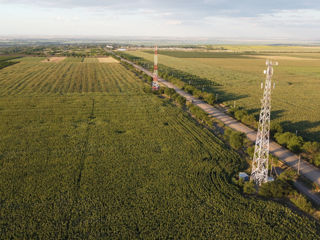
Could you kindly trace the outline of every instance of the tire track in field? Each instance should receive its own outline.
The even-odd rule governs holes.
[[[72,207],[71,205],[66,226],[66,231],[65,235],[62,239],[70,239],[70,227],[72,223],[72,221],[73,211],[76,206],[78,202],[80,197],[80,193],[82,174],[83,171],[85,166],[85,160],[87,156],[89,148],[89,142],[91,127],[95,124],[93,120],[95,119],[94,110],[95,105],[95,101],[96,100],[92,99],[92,105],[91,112],[87,120],[87,127],[85,131],[85,135],[83,144],[82,145],[81,150],[82,150],[79,155],[79,164],[78,171],[79,171],[75,178],[74,183],[74,198],[72,202]]]
[[[56,79],[47,90],[47,93],[53,93],[57,92],[62,88],[64,87],[64,82],[66,77],[68,73],[73,72],[71,71],[72,67],[72,64],[68,65],[63,65],[63,67],[59,75],[58,74],[54,75],[56,76]]]
[[[41,68],[37,68],[35,72],[35,70],[36,69],[32,68],[33,72],[30,72],[29,74],[22,76],[20,77],[22,78],[15,78],[6,88],[7,95],[11,95],[15,93],[19,93],[19,89],[20,89],[31,81],[35,81],[33,80],[36,79],[40,76],[46,73],[43,70],[42,66]]]
[[[52,64],[52,66],[50,69],[50,71],[46,71],[46,74],[41,76],[42,77],[38,79],[40,80],[36,85],[32,85],[30,89],[32,91],[30,92],[43,93],[46,91],[44,91],[45,87],[51,86],[50,85],[53,78],[54,80],[55,73],[60,72],[63,70],[64,65],[60,64]],[[39,80],[37,79],[33,80],[37,82]]]

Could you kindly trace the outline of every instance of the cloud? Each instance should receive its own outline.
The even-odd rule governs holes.
[[[200,0],[196,1],[192,0],[134,0],[135,1],[129,0],[0,0],[0,4],[19,4],[36,6],[50,8],[83,8],[92,9],[96,8],[129,11],[133,12],[139,9],[151,9],[152,11],[167,12],[186,13],[186,12],[204,16],[212,15],[247,16],[283,10],[302,9],[320,9],[320,0],[270,0],[266,1],[248,0]]]
[[[166,21],[166,24],[169,25],[181,25],[182,23],[182,21],[176,20],[169,20],[171,21]]]
[[[97,25],[103,27],[108,26],[108,31],[121,35],[131,34],[135,35],[144,34],[149,36],[153,34],[165,36],[169,35],[184,36],[233,37],[313,37],[320,38],[320,33],[315,29],[320,28],[320,0],[272,0],[266,1],[246,0],[167,0],[41,0],[0,0],[0,20],[5,21],[9,17],[16,18],[18,22],[31,22],[22,29],[37,31],[46,20],[53,28],[59,24],[62,34],[69,31],[68,26],[62,23],[70,23],[79,26],[80,32],[94,32]],[[21,28],[10,26],[11,22],[0,27],[1,34]],[[73,18],[79,16],[78,20]],[[55,22],[50,22],[54,18]]]
[[[299,9],[295,10],[281,10],[276,12],[259,14],[253,17],[238,17],[216,16],[204,18],[203,24],[204,24],[211,28],[217,35],[230,37],[235,36],[245,38],[272,38],[270,37],[286,38],[291,37],[296,39],[300,39],[306,37],[320,37],[320,34],[316,30],[320,28],[320,10],[306,9]]]

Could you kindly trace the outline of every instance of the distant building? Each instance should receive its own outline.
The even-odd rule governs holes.
[[[109,45],[107,45],[106,48],[113,49],[113,46]]]
[[[119,49],[116,50],[118,51],[125,51],[127,50],[123,48],[119,48]]]
[[[243,179],[245,181],[249,181],[249,175],[248,174],[244,172],[240,172],[239,175],[239,179]]]

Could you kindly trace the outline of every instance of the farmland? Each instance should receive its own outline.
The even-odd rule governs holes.
[[[320,53],[297,52],[292,53],[270,53],[272,59],[279,59],[279,66],[275,68],[276,89],[273,91],[272,122],[281,122],[285,129],[294,132],[297,130],[305,139],[320,141],[320,96],[318,93],[320,89]],[[165,51],[162,55],[160,49],[159,56],[159,63],[177,69],[203,77],[222,85],[220,86],[215,86],[212,91],[218,94],[220,101],[233,105],[245,107],[251,113],[258,114],[260,107],[260,100],[262,93],[259,86],[264,79],[263,71],[265,68],[265,57],[268,53],[263,52],[263,59],[257,55],[238,54],[235,58],[231,52],[225,54],[212,52],[206,53],[187,52],[186,53]],[[129,54],[145,58],[151,61],[153,60],[153,56],[150,52],[133,51]],[[283,51],[282,47],[279,51]]]
[[[246,164],[239,156],[208,130],[197,123],[186,113],[168,100],[143,91],[144,83],[118,63],[100,63],[94,58],[68,58],[57,63],[43,63],[44,58],[21,58],[18,64],[0,70],[0,137],[0,239],[190,239],[246,239],[319,239],[320,224],[279,203],[242,195],[238,187],[231,183],[231,178]]]

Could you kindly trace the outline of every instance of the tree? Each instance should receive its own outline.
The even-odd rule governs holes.
[[[290,132],[286,132],[284,133],[277,133],[276,132],[275,137],[278,143],[285,146],[290,150],[297,153],[300,152],[303,145],[303,140],[301,136],[297,136],[294,134]]]
[[[214,94],[213,94],[209,93],[211,94],[206,94],[204,98],[204,99],[208,104],[213,105],[215,103],[215,99]]]
[[[312,142],[308,141],[310,142],[305,142],[303,145],[302,149],[306,152],[312,154],[313,154],[319,151],[320,149],[320,143],[318,142]]]
[[[311,203],[307,201],[307,200],[303,195],[299,194],[296,193],[293,198],[290,199],[296,206],[305,211],[309,213],[312,213],[312,207]]]
[[[177,96],[175,100],[177,100],[175,101],[181,105],[185,105],[186,103],[186,98],[182,97],[184,96],[178,95],[180,96]]]
[[[241,120],[244,124],[256,127],[257,126],[257,122],[254,116],[252,115],[243,115],[243,118],[242,116]]]
[[[238,150],[243,146],[244,137],[243,133],[233,131],[230,136],[229,139],[230,146],[235,149]]]
[[[242,118],[246,115],[248,115],[247,111],[243,110],[236,110],[234,114],[236,119],[241,121]]]
[[[313,162],[315,166],[319,167],[320,165],[320,153],[318,153],[318,155],[317,153],[313,159]]]
[[[269,182],[262,184],[259,190],[259,195],[266,197],[269,197],[280,198],[288,196],[293,190],[292,186],[286,181],[278,179],[272,182]]]
[[[270,131],[272,136],[273,136],[277,133],[283,133],[283,129],[281,125],[279,124],[281,123],[276,123],[272,122],[270,126]]]
[[[246,152],[247,152],[248,155],[252,158],[254,154],[255,146],[252,146],[248,147]]]

